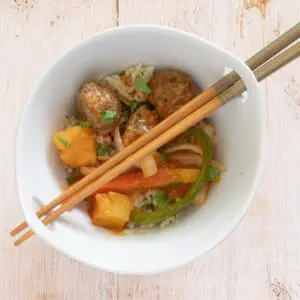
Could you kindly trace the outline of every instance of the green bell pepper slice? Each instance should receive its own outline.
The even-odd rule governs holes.
[[[190,205],[201,188],[206,181],[208,177],[212,159],[212,144],[210,139],[206,133],[202,129],[193,127],[186,133],[195,136],[196,140],[202,145],[203,149],[203,160],[201,170],[199,175],[197,179],[191,188],[184,197],[173,204],[168,204],[162,208],[156,211],[150,212],[139,209],[133,209],[130,216],[130,221],[140,225],[145,224],[154,224],[159,223],[166,219],[175,215],[180,211]]]

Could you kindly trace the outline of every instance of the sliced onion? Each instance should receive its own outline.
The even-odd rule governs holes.
[[[193,144],[188,143],[186,144],[181,144],[170,147],[166,149],[166,153],[172,153],[178,151],[182,151],[184,150],[191,151],[198,154],[203,154],[203,150],[201,146]]]
[[[120,132],[119,125],[115,127],[114,132],[114,143],[116,151],[118,152],[122,151],[125,147],[124,147]]]
[[[184,166],[189,165],[191,165],[196,166],[200,168],[202,165],[202,156],[198,154],[188,153],[184,153],[180,152],[182,153],[173,153],[168,156],[169,160],[178,162]],[[212,165],[220,171],[224,171],[225,169],[225,167],[221,164],[214,160],[212,160]]]
[[[155,160],[152,154],[148,154],[150,155],[147,155],[140,160],[140,167],[143,172],[144,177],[147,177],[152,176],[156,174],[158,170]]]
[[[168,158],[169,160],[179,162],[182,166],[191,165],[196,166],[200,168],[202,165],[202,156],[198,154],[190,153],[184,153],[180,152],[182,153],[173,153],[168,156]]]
[[[122,140],[120,132],[119,125],[115,127],[114,134],[114,143],[116,151],[118,152],[122,151],[125,147]],[[140,166],[139,161],[132,166],[136,166],[134,167],[140,168]]]

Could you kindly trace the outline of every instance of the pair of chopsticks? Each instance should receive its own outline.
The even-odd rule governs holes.
[[[41,220],[45,225],[50,223],[61,215],[98,190],[102,186],[118,176],[143,157],[159,148],[197,123],[228,102],[235,97],[241,95],[247,88],[237,73],[233,71],[205,90],[177,111],[161,122],[150,131],[131,144],[99,167],[89,175],[83,178],[37,212],[39,218],[45,217]],[[246,61],[246,63],[253,71],[258,81],[261,81],[275,72],[287,64],[300,56],[300,42],[293,43],[300,38],[300,22]],[[35,233],[29,228],[25,233],[15,241],[14,245],[17,246],[31,237]],[[24,222],[11,231],[11,235],[14,236],[20,233],[29,226]]]

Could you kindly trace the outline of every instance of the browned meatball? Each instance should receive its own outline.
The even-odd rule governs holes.
[[[149,110],[145,105],[143,105],[134,112],[130,117],[127,123],[124,134],[123,135],[123,142],[124,146],[128,145],[150,130],[152,128],[158,123],[158,120],[156,112],[154,111]]]
[[[150,82],[149,85],[152,92],[150,96],[149,101],[154,105],[157,112],[160,117],[165,118],[177,110],[197,95],[199,91],[196,85],[193,81],[190,76],[183,72],[178,70],[172,69],[167,69],[155,73]]]
[[[81,118],[88,120],[93,123],[93,127],[100,133],[104,134],[110,132],[117,124],[120,117],[121,109],[121,105],[117,94],[112,91],[106,87],[98,85],[96,82],[87,82],[80,88],[77,94],[77,108]]]

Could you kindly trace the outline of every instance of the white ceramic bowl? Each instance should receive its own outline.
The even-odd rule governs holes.
[[[178,30],[153,26],[129,26],[111,29],[87,39],[58,58],[44,74],[30,94],[21,118],[17,140],[16,161],[17,181],[20,199],[26,219],[32,229],[44,240],[66,254],[80,261],[101,269],[126,274],[144,274],[155,273],[171,269],[186,263],[201,255],[222,241],[237,225],[245,213],[251,202],[257,185],[262,163],[262,137],[263,111],[257,82],[252,72],[242,61],[226,51],[202,39]],[[101,75],[121,70],[127,66],[140,61],[162,67],[175,67],[189,72],[203,89],[223,75],[226,67],[236,70],[246,83],[248,90],[248,98],[245,102],[240,98],[234,100],[213,114],[218,136],[217,155],[220,162],[224,163],[228,170],[223,174],[221,183],[215,186],[211,192],[207,203],[201,207],[190,209],[187,215],[174,225],[163,229],[155,229],[142,235],[113,236],[103,229],[94,227],[83,210],[75,209],[65,215],[51,228],[45,227],[34,214],[33,198],[36,197],[46,204],[61,192],[61,183],[64,179],[63,170],[51,141],[51,135],[56,130],[61,129],[65,114],[73,109],[76,91],[83,82]]]

